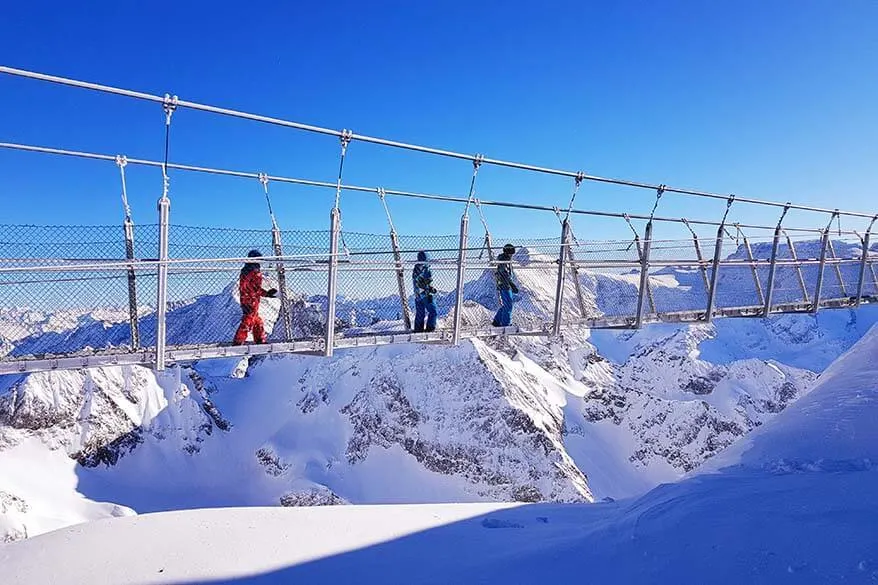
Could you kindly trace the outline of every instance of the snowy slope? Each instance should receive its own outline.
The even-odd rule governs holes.
[[[0,548],[0,563],[11,577],[10,583],[287,583],[291,582],[374,583],[522,583],[572,582],[653,583],[869,583],[878,579],[878,432],[873,422],[878,413],[878,366],[870,358],[878,352],[878,328],[874,330],[828,369],[814,391],[712,462],[710,471],[661,487],[634,501],[592,505],[476,505],[298,508],[294,509],[223,509],[159,514],[89,523]]]

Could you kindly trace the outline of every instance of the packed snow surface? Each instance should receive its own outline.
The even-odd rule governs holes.
[[[154,514],[90,522],[0,548],[5,584],[80,583],[536,583],[569,582],[645,583],[873,583],[878,577],[878,427],[873,423],[878,415],[878,329],[874,329],[824,372],[814,390],[706,465],[704,472],[674,484],[660,486],[639,499],[599,504],[463,504],[400,506],[333,506],[320,508],[220,509]]]

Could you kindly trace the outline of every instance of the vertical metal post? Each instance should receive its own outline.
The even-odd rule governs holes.
[[[284,262],[282,258],[284,254],[283,249],[281,233],[272,215],[272,239],[273,253],[276,258],[276,266],[279,296],[281,304],[280,309],[280,318],[283,329],[283,339],[288,342],[292,340],[292,317],[289,308],[288,290],[287,288]]]
[[[656,308],[653,293],[648,278],[647,278],[645,282],[641,282],[641,288],[638,294],[642,296],[645,287],[646,294],[650,309],[650,312],[656,313]],[[635,234],[635,245],[641,264],[643,264],[645,258],[644,254],[645,248],[640,239],[639,235]],[[648,225],[650,236],[651,234],[651,226]],[[651,240],[650,242],[650,248],[651,246]]]
[[[858,282],[855,302],[855,306],[859,307],[861,302],[862,293],[864,286],[865,273],[868,262],[871,231],[873,225],[876,219],[874,217],[865,233],[862,242],[862,256],[859,269]]]
[[[709,286],[705,318],[705,322],[711,322],[713,314],[719,271],[723,245],[724,227],[724,222],[717,230],[716,240]]]
[[[837,262],[833,263],[835,271],[839,284],[841,294],[841,298],[845,298],[848,296],[844,282],[840,264]],[[829,239],[828,244],[828,249],[831,259],[836,260],[838,259],[834,249],[834,246],[831,239]]]
[[[766,317],[770,314],[774,288],[776,272],[776,264],[777,254],[779,247],[781,232],[781,227],[779,223],[775,231],[772,244],[772,248],[764,302],[762,316]]]
[[[643,244],[642,251],[638,240],[638,249],[640,253],[641,268],[640,279],[640,284],[638,292],[638,302],[636,310],[635,328],[641,328],[642,324],[644,292],[652,292],[648,290],[649,284],[648,279],[649,259],[652,240],[652,221],[648,221],[646,225]],[[651,312],[655,314],[655,305],[650,293],[649,295]]]
[[[398,241],[398,237],[395,230],[391,229],[390,234],[391,244],[395,262],[395,268],[403,319],[406,330],[412,330],[412,325],[411,314],[407,299],[407,293],[405,285],[405,281],[404,268]]]
[[[469,218],[467,213],[464,213],[461,219],[460,229],[459,250],[457,272],[454,317],[453,326],[452,341],[453,345],[458,345],[460,341],[465,274],[466,257],[468,241],[468,228]]]
[[[338,207],[333,207],[330,214],[330,252],[328,274],[327,307],[327,316],[324,353],[325,357],[332,357],[334,348],[336,308],[338,261],[338,253],[340,226],[340,211]]]
[[[792,260],[793,260],[799,283],[803,296],[803,300],[805,303],[809,303],[810,299],[801,266],[798,261],[798,256],[790,236],[784,232]]]
[[[170,200],[167,196],[163,196],[158,202],[159,220],[159,256],[157,287],[156,356],[155,370],[161,371],[165,369],[165,354],[167,338],[166,319],[167,309],[168,277],[169,241],[169,222]]]
[[[756,262],[748,239],[746,235],[743,235],[743,240],[746,252],[750,263],[752,275],[753,278],[759,304],[764,306],[764,295],[762,290],[761,283]]]
[[[829,228],[827,227],[823,232],[819,262],[814,294],[814,300],[811,312],[816,314],[819,309],[819,306],[823,281],[823,277],[827,248],[828,248],[829,234]]]
[[[556,287],[556,293],[553,320],[553,335],[557,337],[560,333],[562,317],[562,311],[564,284],[567,260],[569,252],[569,222],[566,218],[562,223],[561,241],[559,257],[559,262]]]

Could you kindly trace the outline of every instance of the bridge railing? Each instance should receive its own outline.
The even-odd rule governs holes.
[[[464,254],[460,255],[458,235],[398,236],[395,250],[386,234],[344,233],[338,256],[337,295],[328,298],[329,232],[220,229],[173,225],[168,230],[168,260],[157,259],[159,231],[155,225],[142,225],[127,233],[121,226],[3,226],[0,241],[0,312],[3,341],[0,372],[21,371],[117,363],[155,363],[160,329],[169,361],[278,352],[326,353],[329,307],[335,305],[334,348],[397,342],[450,342],[453,338],[459,259],[464,258],[460,337],[505,334],[552,334],[557,310],[559,331],[582,324],[594,327],[636,327],[638,302],[642,303],[642,321],[703,321],[712,283],[714,287],[714,316],[763,316],[772,264],[775,271],[770,312],[806,312],[822,307],[842,307],[875,300],[878,288],[874,254],[862,258],[863,241],[856,238],[807,239],[806,235],[780,243],[772,261],[772,238],[752,238],[748,243],[723,235],[724,251],[715,281],[712,277],[715,239],[701,240],[701,260],[693,240],[601,241],[505,238],[470,237]],[[278,298],[264,299],[260,311],[269,335],[267,344],[231,345],[241,318],[237,280],[250,249],[261,250],[264,288],[279,288]],[[403,315],[415,312],[411,275],[420,250],[426,251],[433,274],[439,318],[435,332],[415,333]],[[495,282],[498,252],[508,242],[518,248],[512,262],[520,288],[510,328],[491,326],[500,303]],[[165,328],[158,328],[159,268],[167,266]],[[279,238],[283,256],[272,254]],[[134,238],[131,258],[125,243]]]

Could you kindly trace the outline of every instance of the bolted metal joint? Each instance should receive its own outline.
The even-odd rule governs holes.
[[[339,138],[343,149],[346,149],[348,145],[349,145],[353,138],[353,132],[348,129],[343,129]]]
[[[476,154],[472,161],[474,169],[475,170],[477,170],[481,165],[484,159],[484,155],[482,154]]]
[[[170,126],[171,117],[178,105],[178,96],[175,95],[171,96],[170,94],[166,93],[164,97],[163,104],[163,109],[166,115],[166,124]]]

